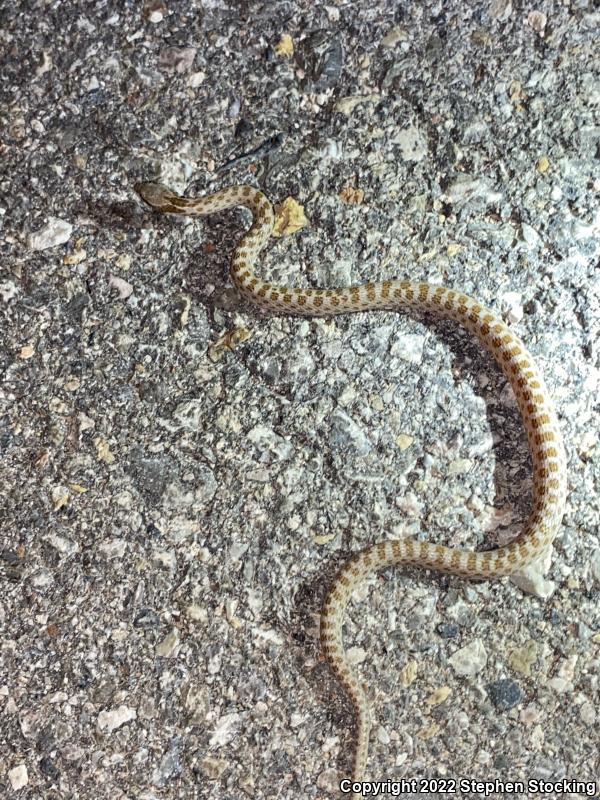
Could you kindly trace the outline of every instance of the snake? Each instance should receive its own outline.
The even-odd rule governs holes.
[[[385,311],[431,313],[453,320],[472,334],[498,364],[512,388],[522,419],[532,460],[533,480],[531,509],[521,532],[510,542],[495,549],[479,551],[449,547],[414,538],[391,539],[369,546],[351,556],[342,566],[327,592],[320,619],[320,635],[323,654],[346,693],[354,712],[355,729],[350,788],[353,800],[362,798],[367,764],[371,718],[367,691],[348,661],[343,642],[344,615],[353,592],[375,572],[391,566],[407,565],[459,576],[466,579],[494,579],[513,574],[529,565],[550,547],[559,529],[565,509],[567,489],[566,453],[555,408],[539,369],[521,339],[491,310],[461,291],[434,284],[404,280],[389,280],[332,288],[307,288],[268,283],[254,273],[254,264],[269,240],[275,220],[273,205],[263,192],[249,185],[234,185],[200,198],[184,198],[158,182],[135,183],[134,189],[143,201],[158,212],[194,216],[205,216],[237,206],[245,207],[252,213],[253,223],[235,246],[231,261],[230,277],[241,295],[261,310],[279,315],[298,315],[306,317],[324,317],[359,312]]]

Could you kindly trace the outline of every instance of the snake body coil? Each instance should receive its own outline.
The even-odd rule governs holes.
[[[362,782],[367,762],[370,722],[366,692],[346,660],[342,639],[344,612],[353,590],[373,572],[392,565],[407,564],[471,578],[493,578],[511,574],[531,562],[552,543],[562,520],[566,495],[566,459],[556,413],[541,375],[522,341],[491,311],[472,298],[452,289],[429,284],[395,280],[331,289],[316,289],[291,287],[264,282],[252,272],[257,257],[268,241],[274,222],[273,207],[264,194],[250,186],[234,186],[199,199],[182,198],[158,183],[136,184],[135,189],[145,202],[160,212],[202,216],[240,205],[250,209],[254,222],[234,250],[231,267],[232,280],[243,295],[260,308],[277,313],[311,316],[327,316],[377,310],[415,310],[433,312],[439,316],[453,319],[473,334],[498,362],[512,387],[523,419],[533,463],[533,500],[531,512],[520,535],[509,544],[492,551],[480,552],[451,548],[412,539],[381,542],[354,555],[341,569],[327,595],[321,617],[322,649],[353,705],[356,719],[356,738],[352,782]],[[355,800],[363,795],[358,791],[353,793]]]

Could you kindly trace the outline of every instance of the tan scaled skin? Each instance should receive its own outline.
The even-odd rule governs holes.
[[[380,310],[433,312],[441,317],[453,319],[474,335],[499,364],[512,387],[523,419],[533,463],[533,507],[522,532],[514,541],[493,551],[480,552],[451,548],[412,539],[386,541],[367,548],[351,557],[334,580],[325,601],[321,618],[321,637],[323,651],[352,703],[356,720],[356,736],[352,775],[352,782],[363,782],[367,762],[370,724],[369,706],[365,690],[346,660],[342,639],[344,613],[352,592],[373,572],[389,566],[407,564],[470,578],[493,578],[508,575],[524,567],[550,546],[561,523],[565,505],[567,480],[565,451],[555,410],[541,375],[523,343],[493,312],[459,291],[432,284],[393,280],[331,289],[315,289],[285,286],[263,282],[253,271],[257,257],[268,241],[274,222],[273,206],[263,193],[250,186],[233,186],[199,199],[184,199],[160,184],[145,183],[134,186],[141,198],[158,212],[202,216],[237,206],[245,206],[253,213],[253,223],[234,249],[231,267],[232,280],[243,296],[262,309],[270,312],[308,316],[325,316]],[[352,792],[353,800],[361,798],[362,792]]]

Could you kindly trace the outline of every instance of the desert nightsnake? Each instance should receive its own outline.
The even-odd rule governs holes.
[[[241,294],[262,309],[284,315],[323,316],[378,310],[415,310],[431,312],[454,320],[471,332],[498,362],[512,387],[523,419],[533,463],[533,498],[532,509],[521,534],[508,545],[490,551],[480,552],[451,548],[413,539],[385,541],[367,548],[351,557],[336,577],[327,595],[321,617],[321,637],[323,651],[353,704],[356,718],[356,735],[352,781],[363,781],[367,760],[370,723],[369,707],[365,691],[346,659],[342,639],[343,614],[353,590],[374,571],[393,565],[408,564],[471,578],[492,578],[510,574],[527,565],[551,544],[561,523],[566,499],[566,458],[556,413],[540,372],[522,342],[493,312],[459,291],[432,284],[393,280],[331,289],[315,289],[283,286],[265,282],[252,272],[257,257],[268,241],[274,222],[273,206],[264,194],[250,186],[233,186],[199,199],[182,198],[159,183],[141,183],[134,187],[144,201],[159,212],[203,216],[235,206],[245,206],[253,213],[253,224],[240,240],[234,251],[231,266],[231,278]],[[358,791],[352,794],[355,800],[363,795]]]

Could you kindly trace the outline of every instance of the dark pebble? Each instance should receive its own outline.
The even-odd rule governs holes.
[[[503,711],[508,710],[518,704],[523,697],[522,692],[518,684],[514,681],[510,679],[502,679],[487,685],[487,689],[488,695],[496,708]]]

